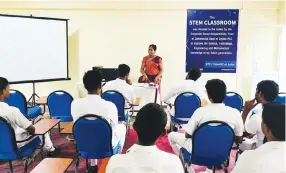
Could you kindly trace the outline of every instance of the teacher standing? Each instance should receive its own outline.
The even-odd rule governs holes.
[[[139,79],[139,82],[142,83],[151,83],[153,82],[159,85],[159,92],[160,90],[160,86],[162,77],[163,69],[162,57],[156,55],[157,46],[153,44],[152,43],[149,47],[148,52],[149,55],[144,57],[142,61],[141,67],[141,71],[140,69],[142,75]]]

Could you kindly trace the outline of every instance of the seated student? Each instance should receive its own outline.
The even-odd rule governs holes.
[[[184,92],[192,92],[199,96],[201,100],[207,99],[206,98],[206,96],[204,88],[201,87],[196,81],[200,78],[201,74],[201,72],[199,68],[192,68],[188,73],[185,80],[180,84],[175,87],[172,88],[168,94],[164,97],[163,101],[168,104],[174,104],[172,103],[171,102],[171,98],[173,98]]]
[[[255,99],[248,101],[245,102],[244,110],[242,114],[242,117],[245,124],[245,128],[246,132],[250,134],[248,137],[245,137],[242,143],[239,147],[241,151],[243,151],[253,149],[260,147],[263,143],[264,136],[261,127],[262,116],[261,116],[263,108],[263,107],[266,103],[274,101],[277,96],[279,92],[279,87],[277,83],[271,80],[263,80],[257,84],[256,94],[255,95]],[[255,109],[256,113],[252,115],[250,112]]]
[[[233,108],[223,105],[223,101],[226,95],[226,87],[225,83],[221,80],[217,79],[213,79],[208,81],[205,87],[207,91],[208,97],[211,103],[211,104],[200,108],[196,110],[191,118],[185,128],[186,133],[184,134],[175,132],[171,132],[168,137],[171,146],[176,154],[179,155],[180,151],[180,147],[184,147],[188,152],[192,153],[192,137],[193,133],[198,126],[205,122],[210,121],[216,120],[225,122],[232,127],[234,131],[238,141],[240,142],[242,138],[244,128],[242,119],[239,111]]]
[[[286,145],[285,140],[285,104],[271,102],[271,103],[264,104],[264,108],[262,114],[262,121],[261,125],[263,133],[266,136],[267,142],[255,150],[244,151],[237,161],[236,165],[231,173],[286,173],[285,164],[285,149]]]
[[[120,92],[127,100],[127,102],[132,103],[134,103],[135,99],[136,99],[135,92],[130,80],[129,79],[130,68],[128,65],[124,64],[120,64],[118,67],[119,74],[119,78],[118,78],[115,80],[107,82],[103,87],[103,92],[110,90],[114,90]]]
[[[138,137],[138,142],[129,149],[126,154],[120,154],[112,156],[107,166],[106,173],[165,173],[184,173],[184,169],[180,160],[177,156],[164,152],[158,149],[155,144],[156,140],[165,132],[165,126],[167,122],[167,116],[163,109],[158,104],[150,103],[140,109],[136,117],[133,127],[137,133]]]
[[[18,108],[10,106],[3,101],[9,96],[10,88],[8,80],[6,78],[0,77],[0,117],[2,117],[8,121],[14,130],[16,138],[16,141],[19,141],[24,140],[28,138],[35,133],[35,128],[29,120],[22,114]],[[44,148],[48,151],[48,156],[50,157],[54,156],[60,152],[60,148],[56,148],[54,147],[52,142],[48,133],[44,134],[45,140],[44,138],[45,142]],[[28,142],[16,143],[19,148],[24,146],[30,142],[31,141],[26,141]]]
[[[99,96],[102,92],[101,86],[102,78],[100,71],[89,71],[84,74],[83,81],[84,85],[88,92],[87,96],[83,98],[75,99],[72,103],[71,108],[71,112],[74,121],[83,116],[89,114],[94,114],[102,117],[106,119],[110,124],[112,128],[113,135],[112,140],[112,144],[115,148],[119,141],[121,148],[123,148],[125,140],[126,128],[124,124],[118,124],[118,114],[116,106],[112,102],[106,101]],[[96,160],[92,160],[91,164],[92,168],[91,168],[93,172],[97,171],[97,166]]]

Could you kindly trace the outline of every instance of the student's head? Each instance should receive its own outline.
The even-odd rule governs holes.
[[[264,80],[260,82],[257,85],[255,96],[256,101],[259,103],[265,104],[265,103],[274,101],[277,96],[279,92],[279,87],[277,83],[271,80]]]
[[[191,68],[187,75],[186,79],[188,79],[196,81],[200,78],[201,74],[201,70],[198,68]]]
[[[130,71],[130,67],[128,65],[124,64],[120,64],[118,67],[119,75],[120,78],[128,78],[129,76]]]
[[[218,79],[211,79],[213,80],[208,80],[205,86],[205,88],[206,88],[209,100],[213,103],[222,103],[226,95],[226,86],[225,84],[222,80]]]
[[[148,53],[150,56],[154,56],[156,52],[157,48],[158,47],[154,44],[151,44],[150,46],[149,44]]]
[[[10,88],[8,80],[6,78],[0,77],[0,97],[1,101],[5,101],[3,100],[9,96]]]
[[[83,78],[83,82],[86,89],[87,89],[88,93],[99,94],[101,93],[101,89],[102,85],[101,84],[102,80],[102,76],[100,72],[97,70],[91,70],[86,72]]]
[[[285,141],[285,104],[283,104],[275,102],[265,103],[264,108],[262,114],[262,120],[261,127],[263,132],[267,139],[267,141]]]
[[[167,116],[165,112],[161,106],[157,104],[151,103],[148,104],[141,108],[136,116],[135,123],[134,121],[133,127],[137,133],[138,137],[138,143],[141,145],[149,146],[154,144],[158,137],[164,133],[165,132],[165,128],[167,121]]]

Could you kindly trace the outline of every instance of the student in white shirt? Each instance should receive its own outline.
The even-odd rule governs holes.
[[[130,71],[130,67],[128,65],[124,64],[120,64],[118,67],[119,74],[119,78],[118,78],[115,80],[107,82],[103,87],[103,92],[110,90],[114,90],[119,92],[128,100],[126,101],[133,104],[136,98],[134,89],[131,82],[129,78]]]
[[[205,89],[198,84],[197,81],[200,77],[201,76],[201,72],[199,68],[192,68],[188,73],[185,80],[181,83],[171,89],[169,93],[164,97],[163,101],[168,104],[175,104],[170,100],[174,100],[171,98],[173,98],[184,92],[191,92],[199,96],[200,99],[202,100],[206,99]]]
[[[180,133],[176,132],[171,132],[168,137],[170,143],[172,148],[177,155],[179,155],[181,147],[184,147],[188,152],[192,153],[192,137],[193,133],[198,126],[205,122],[210,121],[216,120],[225,122],[232,127],[235,133],[237,141],[240,142],[242,138],[244,128],[242,119],[239,111],[233,108],[223,105],[223,101],[226,94],[226,87],[225,83],[221,80],[217,79],[213,79],[208,81],[205,87],[207,91],[208,97],[211,103],[211,104],[200,108],[196,110],[186,126],[185,127],[185,134]]]
[[[16,138],[16,141],[21,141],[26,139],[35,134],[35,128],[29,120],[22,114],[18,108],[10,106],[3,101],[9,96],[10,88],[8,80],[6,78],[0,77],[0,116],[7,120],[10,124],[14,130]],[[45,136],[44,134],[45,139],[45,143],[44,147],[48,152],[48,156],[51,157],[56,155],[60,152],[60,148],[54,148],[53,144],[48,133],[47,132]],[[28,142],[16,143],[19,148],[24,146],[30,142],[32,141],[26,141]]]
[[[83,98],[75,99],[72,103],[71,108],[71,112],[74,121],[83,116],[87,114],[94,114],[102,117],[107,120],[110,124],[112,128],[113,137],[112,138],[112,144],[114,147],[119,143],[122,149],[124,145],[126,132],[126,128],[124,124],[118,124],[118,112],[116,107],[114,103],[105,100],[101,98],[102,88],[102,77],[100,72],[91,70],[85,73],[83,80],[84,85],[88,92],[87,96]],[[91,165],[91,171],[96,173],[97,169],[97,164],[96,160],[92,160]]]
[[[163,134],[165,133],[165,126],[167,122],[167,116],[163,109],[158,104],[150,103],[140,109],[136,117],[135,121],[133,125],[134,129],[137,133],[138,137],[138,142],[129,149],[126,154],[120,154],[112,156],[107,166],[106,173],[169,173],[184,173],[184,169],[180,160],[177,156],[165,152],[158,149],[155,144],[156,140]]]
[[[264,107],[262,115],[262,121],[261,125],[263,133],[266,136],[267,142],[258,148],[254,150],[250,150],[243,152],[237,161],[236,165],[231,173],[286,173],[285,164],[285,149],[286,145],[285,140],[285,104],[271,102],[271,103],[264,104]]]
[[[269,102],[273,102],[277,96],[279,92],[279,87],[277,83],[271,80],[263,80],[257,84],[256,92],[254,100],[246,101],[242,115],[242,117],[245,125],[245,129],[247,136],[243,140],[242,144],[239,145],[241,151],[249,150],[254,149],[259,147],[263,144],[264,136],[264,135],[261,128],[262,114],[263,106]],[[255,110],[255,114],[251,115],[253,110]]]

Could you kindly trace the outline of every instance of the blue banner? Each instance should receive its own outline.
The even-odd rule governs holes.
[[[186,69],[187,73],[191,68],[201,68],[202,72],[211,73],[236,73],[237,52],[238,26],[239,10],[187,10],[187,29],[186,52]]]

